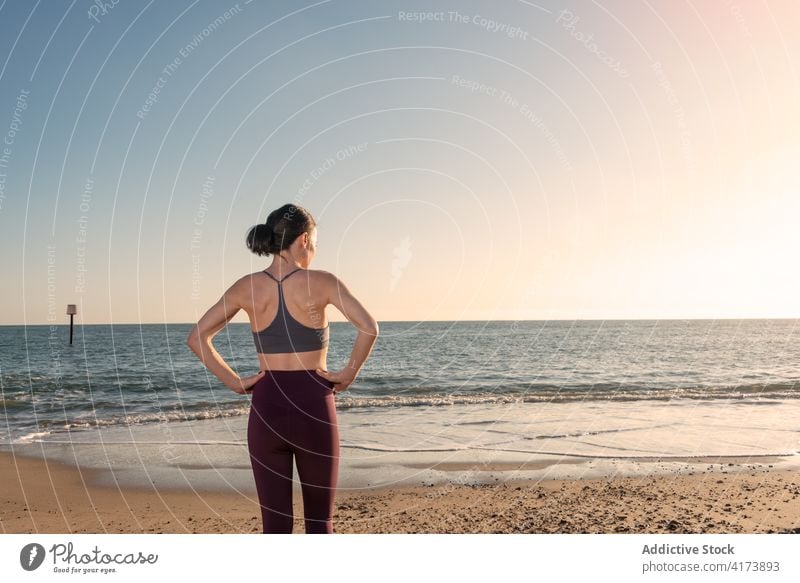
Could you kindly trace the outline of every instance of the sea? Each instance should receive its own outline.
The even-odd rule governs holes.
[[[406,481],[411,469],[417,481],[436,478],[479,461],[487,472],[520,465],[542,470],[567,461],[617,460],[624,463],[729,457],[740,460],[798,459],[800,448],[800,319],[744,319],[740,320],[609,320],[380,322],[380,335],[357,380],[336,398],[344,460],[373,478],[379,472],[386,484]],[[220,464],[247,471],[246,424],[251,396],[235,394],[211,374],[184,343],[192,324],[76,325],[71,346],[68,325],[0,326],[0,445],[7,449],[30,444],[50,444],[74,462],[121,468],[132,446],[159,447],[158,463],[183,470],[217,468]],[[232,322],[214,338],[215,348],[242,377],[259,371],[249,324]],[[348,362],[356,330],[347,322],[332,322],[327,369],[336,370]],[[117,461],[108,462],[114,444],[120,446]]]

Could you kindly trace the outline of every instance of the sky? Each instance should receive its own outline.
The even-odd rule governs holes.
[[[244,243],[247,230],[285,202],[303,205],[318,222],[318,253],[311,267],[335,273],[379,321],[718,318],[800,318],[800,274],[795,266],[800,243],[800,175],[796,169],[800,153],[800,5],[793,0],[729,1],[416,2],[328,0],[305,2],[120,0],[116,2],[0,0],[0,238],[2,269],[0,324],[43,324],[66,321],[65,304],[77,304],[79,323],[195,322],[240,276],[268,267],[273,259],[251,254]],[[345,320],[329,305],[329,320]]]

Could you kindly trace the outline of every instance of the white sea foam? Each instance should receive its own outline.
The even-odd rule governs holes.
[[[340,480],[343,487],[354,488],[467,479],[479,481],[525,477],[586,477],[608,473],[644,473],[658,470],[681,471],[695,458],[694,468],[707,458],[748,462],[798,464],[800,432],[794,422],[800,415],[800,401],[788,400],[770,408],[736,400],[725,402],[661,402],[657,401],[484,405],[346,410],[338,412],[341,442]],[[252,476],[246,438],[246,416],[116,427],[70,432],[67,439],[56,434],[41,436],[32,452],[47,451],[49,456],[88,467],[108,469],[107,480],[142,486],[150,481],[190,487],[252,489]],[[498,471],[492,467],[498,463],[519,464],[519,471]],[[33,448],[33,437],[17,448]]]

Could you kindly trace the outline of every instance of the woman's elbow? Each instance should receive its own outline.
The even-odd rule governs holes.
[[[191,347],[198,345],[200,341],[200,337],[199,332],[197,326],[194,326],[190,331],[186,339],[186,344]]]
[[[377,337],[379,334],[379,327],[378,322],[374,320],[369,320],[366,324],[362,329],[366,334]]]

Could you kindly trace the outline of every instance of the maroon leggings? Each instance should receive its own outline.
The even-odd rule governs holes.
[[[306,533],[333,533],[332,518],[338,474],[339,448],[339,436],[334,397],[333,384],[310,369],[268,371],[253,388],[247,435],[249,452],[261,509],[264,533],[291,533],[293,528],[292,484],[294,456],[301,485]]]

